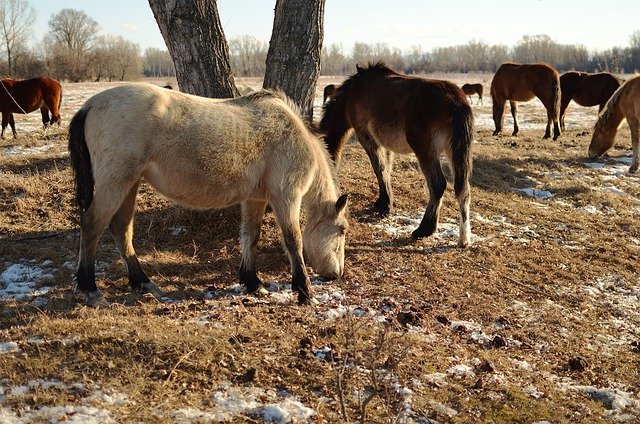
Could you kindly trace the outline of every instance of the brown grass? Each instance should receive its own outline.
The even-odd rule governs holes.
[[[491,128],[477,128],[472,193],[472,231],[479,239],[467,250],[456,249],[454,236],[415,241],[387,233],[370,210],[378,189],[365,153],[357,143],[347,145],[339,175],[343,190],[349,193],[352,220],[347,240],[347,270],[343,280],[313,286],[321,303],[305,308],[273,297],[257,298],[236,291],[236,270],[240,260],[238,208],[200,213],[175,207],[144,185],[139,195],[134,243],[147,272],[177,303],[165,304],[128,293],[124,271],[110,237],[106,232],[98,251],[99,285],[115,306],[96,310],[77,305],[72,295],[70,262],[76,261],[78,237],[64,127],[50,131],[44,139],[39,131],[0,143],[0,147],[55,145],[43,154],[11,156],[0,153],[0,256],[3,264],[52,262],[54,277],[44,305],[1,300],[0,342],[16,341],[21,351],[0,356],[0,407],[18,414],[48,406],[89,405],[107,410],[116,422],[165,422],[174,420],[174,411],[189,407],[205,412],[214,407],[213,393],[229,381],[233,387],[265,389],[262,403],[272,402],[277,390],[285,390],[316,412],[314,422],[366,421],[391,422],[429,417],[440,422],[525,422],[584,423],[605,422],[612,404],[594,399],[574,387],[619,388],[638,403],[616,411],[614,416],[633,422],[640,410],[640,355],[636,344],[640,339],[638,276],[640,189],[637,176],[619,175],[608,181],[604,172],[584,165],[591,127],[569,129],[557,142],[543,141],[543,118],[535,128],[521,130],[519,137],[491,136]],[[407,216],[422,212],[428,195],[413,156],[397,156],[393,183],[398,215]],[[291,275],[271,213],[265,220],[258,261],[263,280],[286,282]],[[62,381],[66,387],[12,394],[11,389],[37,379]],[[442,206],[441,223],[457,223],[457,209],[450,183]],[[537,200],[513,189],[533,187],[556,193],[550,200]],[[630,135],[625,124],[611,157],[627,153]],[[330,320],[324,314],[339,305],[356,308],[353,314]],[[106,402],[90,398],[96,392],[127,395],[125,402]],[[521,123],[543,113],[533,106],[520,108]],[[263,422],[258,416],[239,414],[233,422]],[[571,370],[569,362],[581,357],[587,367]],[[397,387],[411,388],[410,404]],[[492,106],[486,101],[476,112],[486,114]],[[601,190],[611,183],[625,194]],[[62,116],[68,122],[73,111],[68,105]],[[469,366],[457,376],[453,366]],[[473,331],[473,322],[482,330],[483,338]],[[568,108],[567,123],[578,105]],[[316,352],[330,347],[324,359]],[[400,225],[387,218],[384,225]],[[171,228],[183,228],[174,236]]]

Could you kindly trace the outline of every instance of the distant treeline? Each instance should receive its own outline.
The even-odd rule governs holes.
[[[640,30],[630,35],[629,45],[598,52],[589,51],[585,46],[559,44],[546,35],[524,36],[515,46],[493,45],[473,40],[463,45],[434,48],[426,52],[418,45],[405,52],[384,43],[370,44],[357,42],[348,50],[336,43],[323,47],[321,74],[326,75],[348,75],[354,72],[356,64],[383,61],[396,70],[410,74],[438,72],[494,72],[504,61],[529,62],[546,62],[560,71],[575,70],[594,72],[630,73],[640,70]],[[0,37],[0,76],[26,78],[46,74],[58,79],[69,81],[134,80],[143,76],[161,78],[175,77],[175,68],[167,50],[150,48],[141,53],[140,46],[119,36],[98,35],[100,29],[98,23],[81,11],[67,8],[52,16],[49,22],[50,30],[36,48],[30,48],[26,42],[30,25],[25,12],[17,16],[24,20],[23,37]],[[264,77],[268,43],[251,36],[230,38],[228,45],[233,71],[236,76]],[[10,4],[28,5],[27,0],[8,0]]]

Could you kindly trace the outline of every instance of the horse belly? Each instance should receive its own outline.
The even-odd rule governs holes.
[[[246,184],[237,181],[228,175],[214,175],[202,171],[192,172],[182,169],[178,173],[176,168],[170,170],[152,161],[143,174],[148,183],[164,196],[184,206],[197,209],[206,209],[223,208],[241,202],[254,195],[253,190]]]
[[[412,150],[406,139],[406,135],[401,129],[397,129],[384,131],[375,131],[370,124],[369,127],[369,131],[373,136],[376,143],[396,153],[402,154],[411,153]]]

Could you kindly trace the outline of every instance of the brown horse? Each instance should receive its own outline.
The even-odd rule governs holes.
[[[613,75],[607,72],[593,73],[571,71],[560,75],[561,95],[560,120],[561,131],[565,131],[565,123],[564,118],[567,107],[572,100],[581,106],[589,107],[599,105],[599,111],[602,111],[606,102],[620,85],[620,81]]]
[[[496,128],[493,135],[497,135],[502,131],[505,101],[509,100],[514,123],[513,136],[517,135],[519,129],[516,116],[517,110],[516,101],[528,101],[536,97],[540,99],[547,111],[547,123],[544,138],[550,138],[550,127],[552,120],[554,125],[554,141],[560,136],[559,119],[559,113],[561,96],[559,76],[558,72],[550,66],[542,63],[530,64],[503,63],[496,72],[491,84],[491,92],[493,103],[493,118]]]
[[[319,137],[312,132],[288,99],[277,93],[261,92],[234,99],[211,99],[190,95],[149,84],[130,84],[103,91],[88,99],[71,121],[69,132],[69,151],[76,182],[76,199],[81,209],[80,232],[80,256],[75,277],[77,288],[89,306],[106,303],[96,285],[94,267],[96,247],[105,228],[109,226],[128,271],[131,288],[163,297],[163,293],[142,270],[132,244],[135,198],[142,178],[166,197],[186,206],[200,209],[219,208],[242,203],[241,241],[243,246],[239,277],[249,292],[261,290],[261,282],[256,272],[255,259],[261,224],[267,205],[271,206],[283,235],[284,246],[292,267],[292,285],[301,304],[311,302],[311,289],[303,254],[318,274],[331,280],[343,274],[347,196],[339,194],[328,152]],[[300,230],[300,207],[306,209],[306,223],[303,234]]]
[[[330,85],[325,86],[323,92],[323,105],[326,103],[327,99],[331,97],[335,92],[337,87],[333,84],[328,84]]]
[[[16,81],[12,79],[5,79],[0,81],[0,110],[2,114],[2,127],[1,136],[4,140],[4,133],[8,123],[10,124],[14,138],[17,137],[13,113],[30,113],[40,108],[44,128],[55,123],[60,124],[60,117],[59,110],[62,98],[62,92],[60,84],[56,80],[46,77],[40,77],[31,79]],[[51,117],[48,116],[51,111]]]
[[[440,158],[443,153],[451,163],[454,176],[454,187],[460,210],[460,225],[459,244],[464,247],[470,243],[469,207],[470,191],[469,180],[472,166],[471,147],[473,128],[473,112],[463,91],[456,85],[447,81],[431,80],[403,75],[395,72],[381,63],[363,68],[357,65],[357,72],[340,85],[325,106],[319,128],[325,135],[325,141],[333,159],[338,161],[344,144],[353,129],[356,133],[358,140],[368,154],[379,184],[379,196],[374,205],[375,210],[384,216],[393,210],[393,199],[390,181],[394,153],[415,153],[427,182],[430,196],[421,224],[412,234],[415,238],[429,236],[436,230],[440,205],[446,186],[446,180],[441,167]]]
[[[629,169],[630,174],[638,171],[640,151],[640,75],[627,81],[617,89],[607,102],[599,116],[594,128],[592,139],[589,146],[588,153],[589,157],[593,159],[602,155],[613,146],[617,130],[623,119],[626,119],[630,129],[633,155],[632,163]]]
[[[479,96],[478,100],[476,104],[480,103],[483,104],[483,85],[479,83],[475,83],[477,84],[464,84],[462,87],[462,91],[469,97],[469,101],[471,104],[471,95],[476,94]]]

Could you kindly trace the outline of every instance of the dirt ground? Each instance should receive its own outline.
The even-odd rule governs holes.
[[[50,422],[248,422],[559,423],[640,422],[640,278],[637,271],[640,248],[640,176],[627,173],[631,158],[629,129],[624,123],[608,156],[595,162],[585,155],[598,109],[569,105],[566,130],[557,141],[543,140],[545,113],[538,99],[519,107],[520,135],[512,138],[510,117],[501,136],[492,136],[490,75],[435,75],[461,84],[479,82],[485,85],[484,103],[472,99],[476,122],[471,202],[472,246],[457,249],[457,207],[450,182],[446,190],[437,234],[416,242],[409,237],[425,209],[427,192],[413,155],[397,156],[393,177],[396,211],[382,220],[371,210],[378,188],[366,154],[356,141],[348,144],[338,173],[341,187],[351,198],[345,277],[335,282],[314,281],[315,305],[298,307],[289,285],[290,271],[273,215],[266,215],[257,266],[270,294],[260,298],[244,294],[236,276],[240,258],[238,207],[217,211],[192,211],[173,205],[143,183],[137,202],[134,244],[147,273],[174,300],[169,304],[128,292],[126,274],[108,231],[98,247],[98,284],[113,306],[96,309],[77,304],[71,282],[77,257],[78,231],[66,144],[66,126],[79,106],[91,95],[116,83],[63,84],[63,126],[42,132],[37,114],[15,117],[20,138],[0,140],[0,423]],[[316,118],[321,114],[321,87],[340,78],[322,78],[317,87]],[[258,89],[261,81],[249,78],[238,82]]]

